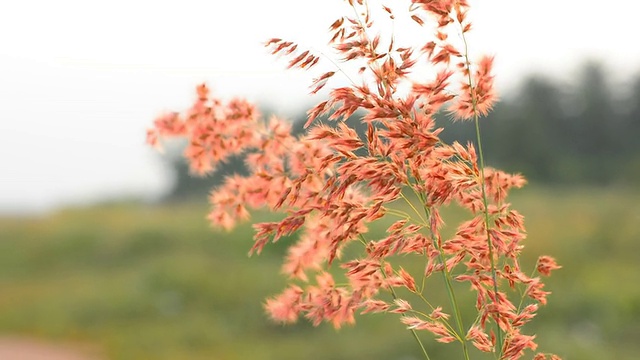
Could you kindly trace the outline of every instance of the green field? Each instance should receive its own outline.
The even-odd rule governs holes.
[[[96,344],[108,359],[419,359],[420,354],[411,336],[393,315],[369,315],[358,317],[358,325],[335,331],[329,324],[314,328],[303,321],[295,326],[282,326],[270,323],[261,309],[264,298],[280,291],[286,282],[279,270],[285,243],[268,247],[260,257],[247,258],[252,231],[248,225],[230,233],[212,231],[204,219],[207,207],[203,205],[189,205],[153,207],[140,205],[112,205],[100,207],[64,210],[42,218],[0,219],[0,333],[71,343]],[[542,350],[557,353],[565,359],[640,359],[640,200],[640,192],[609,189],[549,189],[530,187],[513,193],[512,202],[526,217],[528,234],[523,262],[532,265],[538,254],[551,254],[565,267],[547,281],[547,288],[554,293],[527,331],[536,333]],[[435,345],[423,334],[434,360],[458,357],[457,345]]]

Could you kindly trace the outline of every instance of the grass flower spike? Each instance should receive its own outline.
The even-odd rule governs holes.
[[[206,85],[197,86],[195,104],[185,112],[161,115],[147,135],[148,142],[156,147],[165,137],[183,137],[189,140],[185,153],[193,173],[204,174],[215,171],[217,165],[233,156],[245,156],[248,175],[231,175],[210,194],[211,211],[208,217],[212,224],[227,230],[250,218],[250,209],[267,209],[282,214],[281,220],[255,224],[254,244],[250,251],[259,254],[269,242],[289,241],[282,270],[291,282],[280,294],[266,300],[265,309],[273,321],[292,323],[303,317],[315,325],[327,322],[337,328],[355,323],[358,313],[395,313],[415,338],[424,357],[429,360],[429,348],[422,342],[429,336],[439,343],[459,343],[462,359],[470,359],[471,346],[492,358],[516,360],[537,348],[534,334],[526,334],[523,328],[549,296],[539,276],[528,275],[519,262],[525,236],[524,217],[507,202],[509,190],[525,185],[524,177],[484,166],[478,122],[489,113],[497,98],[494,87],[493,57],[485,56],[473,62],[465,37],[472,28],[467,0],[421,0],[388,2],[347,0],[348,13],[330,24],[328,38],[335,52],[335,61],[287,40],[272,38],[265,43],[269,51],[284,58],[287,67],[314,71],[327,60],[336,67],[313,77],[310,91],[313,95],[328,87],[328,96],[309,111],[304,136],[291,135],[291,123],[279,118],[263,119],[254,105],[240,99],[225,102],[211,95]],[[444,143],[439,136],[444,126],[435,120],[441,112],[476,124],[477,143]],[[447,233],[441,209],[453,205],[467,209],[468,219]],[[475,317],[464,317],[456,283],[464,283],[474,294]],[[435,305],[429,300],[435,289],[424,285],[433,277],[439,278],[449,303]],[[545,277],[559,267],[551,257],[541,256],[535,270]],[[408,39],[387,31],[397,22],[407,26],[414,35]],[[372,223],[388,223],[384,234],[368,232]],[[345,119],[356,117],[367,131],[357,132]],[[559,359],[554,355],[539,353],[533,359]],[[349,85],[330,87],[339,77]]]

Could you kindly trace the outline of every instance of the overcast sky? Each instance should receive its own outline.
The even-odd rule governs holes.
[[[130,195],[153,196],[167,188],[167,176],[156,154],[144,145],[144,132],[158,113],[165,110],[182,110],[191,103],[195,84],[207,81],[216,93],[227,97],[240,95],[256,101],[269,101],[280,111],[292,111],[305,101],[309,74],[284,71],[284,64],[266,53],[261,43],[271,37],[282,37],[313,46],[326,43],[326,29],[343,8],[343,0],[255,0],[233,1],[158,0],[154,1],[119,0],[101,1],[81,0],[1,1],[0,15],[0,213],[48,211],[64,205],[85,203],[110,197]],[[592,1],[588,0],[475,0],[472,15],[475,28],[471,44],[473,53],[494,53],[497,58],[496,72],[500,89],[506,91],[525,75],[534,71],[570,79],[582,61],[589,58],[604,61],[619,80],[640,70],[640,49],[638,45],[638,2],[631,0]]]

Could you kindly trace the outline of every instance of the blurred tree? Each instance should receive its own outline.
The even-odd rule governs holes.
[[[209,193],[213,187],[219,185],[226,175],[236,173],[242,174],[246,172],[243,158],[235,157],[231,158],[224,163],[219,165],[216,171],[206,176],[197,176],[192,174],[189,170],[188,164],[180,155],[182,151],[171,154],[166,160],[174,175],[174,180],[173,185],[169,193],[165,196],[164,200],[170,202],[199,201],[206,201]]]
[[[628,145],[627,150],[640,151],[640,142],[637,137],[640,133],[640,72],[633,80],[627,101],[630,104],[626,119],[626,126],[628,131],[625,132],[629,141],[624,142]]]
[[[572,136],[566,139],[571,139],[573,154],[577,159],[583,158],[588,164],[588,171],[582,175],[591,182],[599,184],[606,184],[613,180],[611,175],[621,166],[624,161],[621,151],[621,141],[624,136],[624,128],[621,120],[620,107],[616,106],[611,84],[607,81],[609,77],[602,64],[595,62],[587,62],[582,69],[574,95],[573,101],[577,110],[570,120]]]
[[[627,110],[624,117],[624,128],[620,138],[622,146],[621,151],[629,157],[628,164],[621,169],[620,174],[628,182],[632,182],[635,180],[636,184],[640,178],[640,140],[638,139],[640,135],[640,72],[633,79],[625,100]]]
[[[496,121],[493,139],[488,151],[495,156],[498,161],[513,169],[526,173],[531,180],[545,181],[560,181],[567,176],[566,169],[559,169],[557,164],[565,162],[572,135],[563,103],[564,94],[558,86],[549,79],[543,76],[529,76],[522,84],[514,97],[505,102],[504,115]]]

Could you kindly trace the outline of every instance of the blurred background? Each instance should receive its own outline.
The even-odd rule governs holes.
[[[253,229],[247,224],[230,233],[213,231],[206,222],[206,193],[220,179],[219,174],[204,179],[191,177],[179,156],[179,143],[162,155],[144,145],[145,130],[160,112],[189,107],[196,85],[205,81],[222,97],[242,96],[259,103],[263,113],[284,116],[299,126],[307,108],[321,98],[306,96],[312,74],[284,70],[285,63],[269,55],[261,45],[269,37],[281,37],[322,50],[328,39],[325,31],[344,9],[343,1],[304,2],[283,0],[230,2],[178,1],[160,2],[114,0],[106,3],[66,0],[54,2],[27,0],[0,4],[0,302],[0,340],[16,338],[64,344],[106,359],[419,359],[413,340],[394,316],[361,316],[358,326],[337,331],[325,324],[315,329],[306,323],[285,327],[270,323],[262,311],[263,298],[279,292],[286,282],[279,272],[285,244],[269,247],[260,257],[247,259]],[[524,174],[531,184],[513,193],[512,203],[526,217],[528,232],[524,261],[532,265],[539,254],[554,255],[563,266],[546,283],[553,295],[528,330],[536,333],[542,350],[557,353],[567,359],[640,359],[640,113],[640,47],[634,46],[638,5],[632,1],[610,0],[606,6],[574,0],[538,1],[491,0],[474,2],[472,52],[496,54],[496,72],[501,101],[481,126],[489,165]],[[464,123],[452,124],[443,116],[444,139],[472,140],[474,128]],[[428,342],[433,357],[449,358],[447,349]],[[462,214],[452,211],[448,223],[455,224]],[[231,163],[224,171],[234,171],[240,162]],[[257,220],[270,217],[258,212]]]

